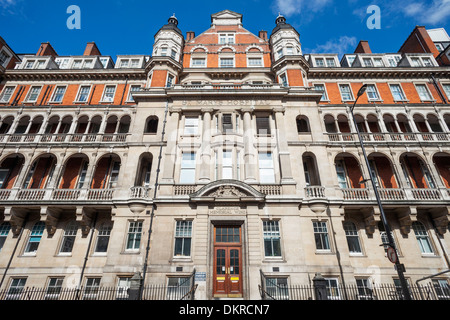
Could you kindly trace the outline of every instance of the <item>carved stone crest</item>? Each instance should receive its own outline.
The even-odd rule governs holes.
[[[235,187],[233,186],[227,185],[223,185],[225,186],[221,186],[218,188],[212,193],[207,196],[221,198],[240,197],[242,197],[249,196],[243,192]]]

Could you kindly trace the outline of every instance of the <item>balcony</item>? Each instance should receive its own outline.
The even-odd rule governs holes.
[[[42,143],[47,144],[59,144],[64,143],[73,144],[81,144],[86,143],[90,144],[95,143],[127,143],[127,138],[130,134],[126,133],[112,134],[101,134],[95,133],[97,134],[0,134],[0,143],[19,144]]]
[[[377,143],[383,144],[384,143],[399,143],[403,144],[406,143],[433,142],[437,142],[437,143],[450,141],[450,134],[442,132],[438,133],[421,132],[415,133],[409,132],[411,133],[361,133],[361,137],[364,142]],[[359,141],[357,133],[325,133],[328,137],[328,141],[332,142],[347,143],[354,143]]]
[[[450,198],[450,194],[449,189],[404,188],[378,188],[378,192],[381,200],[388,203],[411,202],[435,202],[448,201]],[[363,202],[372,201],[376,201],[375,192],[374,194],[373,189],[363,188],[358,189],[354,188],[348,188],[346,189],[340,189],[341,194],[344,201],[349,202],[356,201],[354,202],[365,201]]]
[[[115,194],[120,193],[121,190],[113,189],[48,189],[6,189],[0,190],[0,202],[12,202],[15,204],[31,204],[35,202],[39,203],[44,202],[58,202],[62,201],[67,202],[88,202],[95,201],[93,202],[113,201]]]

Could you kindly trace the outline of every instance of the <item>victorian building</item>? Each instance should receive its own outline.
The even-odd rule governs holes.
[[[156,34],[152,53],[140,55],[103,56],[95,43],[88,43],[82,56],[59,56],[50,43],[43,43],[35,55],[18,55],[0,38],[0,259],[1,289],[33,287],[129,287],[132,276],[139,274],[146,284],[163,284],[169,287],[183,286],[196,270],[196,299],[233,298],[260,299],[260,286],[270,293],[285,285],[309,284],[317,272],[323,274],[334,297],[340,295],[339,285],[352,283],[366,288],[378,283],[398,283],[397,273],[386,255],[386,235],[369,177],[374,176],[408,283],[449,269],[450,133],[450,40],[444,29],[427,30],[418,25],[396,53],[372,53],[368,41],[361,41],[354,52],[341,57],[333,53],[315,54],[303,52],[299,32],[280,15],[276,19],[273,31],[254,34],[244,28],[241,14],[227,10],[211,15],[211,28],[198,35],[189,31],[183,34],[174,16]],[[373,173],[368,172],[355,128],[361,132]],[[355,122],[349,113],[360,87],[366,83],[368,89],[355,106]],[[441,287],[448,283],[448,273],[428,280]]]

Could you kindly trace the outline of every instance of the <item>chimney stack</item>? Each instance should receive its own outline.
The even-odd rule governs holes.
[[[39,56],[52,56],[54,57],[59,56],[49,42],[45,42],[47,43],[41,43],[41,45],[36,55]]]
[[[186,34],[186,41],[189,41],[195,38],[195,32],[193,31],[188,31]]]
[[[372,52],[369,45],[368,41],[362,40],[361,40],[358,45],[354,52],[355,53],[372,53]]]
[[[263,40],[267,40],[267,31],[262,30],[260,31],[259,32],[259,37],[263,39]]]
[[[100,56],[101,54],[95,42],[88,42],[83,55],[86,56]]]

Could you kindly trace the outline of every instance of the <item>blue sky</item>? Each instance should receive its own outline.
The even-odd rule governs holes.
[[[318,52],[339,53],[352,53],[360,40],[368,40],[373,52],[381,53],[397,51],[416,25],[423,25],[429,29],[443,27],[450,33],[450,0],[399,0],[395,1],[379,0],[248,0],[198,1],[108,0],[60,0],[56,1],[42,0],[0,0],[0,34],[17,53],[36,53],[41,42],[50,42],[59,55],[82,55],[87,42],[95,41],[103,55],[109,55],[115,58],[119,54],[151,54],[154,35],[174,12],[179,21],[179,27],[184,34],[188,31],[195,31],[197,35],[209,28],[211,14],[227,9],[243,14],[244,28],[256,34],[261,30],[267,30],[269,34],[275,26],[275,19],[279,12],[286,16],[287,22],[294,26],[300,34],[304,53]],[[70,15],[66,12],[69,5],[78,5],[81,11],[81,30],[68,30],[66,22]],[[369,29],[366,23],[371,14],[366,11],[370,5],[377,5],[380,9],[381,29]]]

